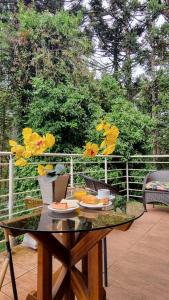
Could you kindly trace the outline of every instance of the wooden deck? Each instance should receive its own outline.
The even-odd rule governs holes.
[[[109,286],[107,289],[107,300],[165,300],[169,299],[169,210],[166,208],[162,208],[158,207],[154,208],[150,205],[147,213],[137,220],[127,232],[123,232],[114,230],[108,235],[108,263],[109,269],[108,273],[109,277]],[[36,260],[37,258],[36,251],[19,246],[13,257],[18,289],[19,300],[24,300],[28,292],[28,291],[36,289]],[[9,273],[7,273],[0,295],[0,300],[8,300],[12,299],[12,293]],[[0,257],[0,268],[3,260],[3,254]]]

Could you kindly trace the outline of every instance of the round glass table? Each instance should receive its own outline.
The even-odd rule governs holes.
[[[117,201],[112,199],[113,205],[102,209],[97,209],[85,208],[80,206],[75,211],[65,214],[49,210],[48,205],[43,205],[23,214],[19,213],[14,215],[9,219],[4,221],[0,221],[0,226],[12,236],[17,236],[23,233],[30,233],[38,242],[38,266],[37,291],[33,291],[29,293],[26,299],[33,300],[50,300],[55,299],[74,300],[75,298],[81,300],[101,300],[106,299],[106,293],[103,287],[102,276],[102,240],[108,233],[114,229],[122,230],[124,231],[128,230],[132,223],[144,213],[144,208],[142,203],[135,201],[127,201],[122,197]],[[54,255],[63,265],[57,270],[52,270],[52,258]],[[80,260],[82,263],[80,271],[76,265]]]

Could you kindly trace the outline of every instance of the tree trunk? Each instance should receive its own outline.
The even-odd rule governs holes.
[[[152,101],[151,110],[151,114],[153,119],[156,119],[157,117],[157,111],[156,113],[157,107],[158,95],[157,91],[156,80],[156,65],[155,46],[154,39],[152,36],[152,29],[154,28],[155,24],[155,20],[150,20],[149,33],[149,37],[151,49],[150,60],[150,72],[152,85],[151,88],[151,103]],[[157,155],[159,147],[158,146],[158,137],[157,126],[154,130],[153,135],[153,155]]]

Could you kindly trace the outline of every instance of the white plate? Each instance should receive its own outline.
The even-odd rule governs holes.
[[[108,204],[104,205],[100,203],[98,204],[89,204],[85,203],[82,201],[79,203],[82,207],[95,209],[100,208],[104,208],[108,207],[112,205],[112,203],[110,200]]]
[[[51,203],[48,207],[48,209],[54,212],[63,214],[72,212],[78,208],[80,206],[76,203],[77,204],[66,209],[57,209],[52,207],[52,205]]]
[[[59,202],[62,203],[67,203],[69,205],[76,206],[79,202],[79,200],[73,199],[63,199]]]

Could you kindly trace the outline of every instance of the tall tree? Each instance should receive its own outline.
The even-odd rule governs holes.
[[[143,46],[140,52],[140,61],[146,71],[143,77],[144,78],[143,82],[145,83],[141,87],[141,93],[144,93],[145,101],[148,113],[155,119],[157,124],[156,128],[153,133],[154,139],[154,148],[153,153],[158,154],[160,150],[159,138],[160,134],[160,128],[161,118],[166,110],[166,105],[169,101],[166,97],[166,104],[165,102],[163,97],[161,98],[162,79],[166,76],[168,77],[168,67],[169,47],[168,49],[169,41],[169,24],[165,20],[159,21],[165,8],[165,5],[158,2],[158,0],[150,0],[145,2],[144,10],[145,18],[145,31],[140,41]],[[168,88],[165,84],[166,94],[168,94]],[[144,92],[148,90],[148,93]],[[164,85],[163,88],[164,91]]]
[[[141,34],[143,30],[142,24],[142,20],[140,17],[140,4],[138,0],[133,0],[107,1],[105,7],[105,2],[101,0],[90,0],[91,9],[89,13],[91,22],[91,26],[93,30],[93,34],[99,41],[98,48],[102,50],[101,56],[106,55],[108,59],[107,62],[103,68],[104,70],[106,66],[116,79],[122,82],[127,90],[128,96],[131,99],[133,95],[132,90],[133,90],[132,83],[132,71],[135,64],[135,56],[137,55],[138,47],[138,38]]]

